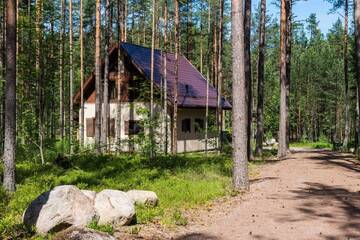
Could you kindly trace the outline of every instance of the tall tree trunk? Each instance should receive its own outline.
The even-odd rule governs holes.
[[[123,3],[124,1],[124,8],[123,19],[124,25],[123,23],[124,29],[124,34],[123,38],[124,40],[122,41],[126,42],[127,40],[127,24],[128,8],[128,0],[124,0]]]
[[[233,184],[235,189],[241,190],[245,190],[249,189],[248,168],[248,107],[247,86],[245,74],[245,64],[244,60],[245,56],[244,27],[243,0],[232,0],[232,73],[232,88],[233,106],[232,110],[233,142],[232,140],[233,148]]]
[[[204,36],[203,31],[203,15],[201,12],[200,17],[200,40],[199,38],[200,46],[200,71],[202,75],[203,73],[203,40]],[[201,7],[203,7],[203,3],[201,0]]]
[[[163,99],[164,105],[163,107],[164,111],[164,123],[165,133],[164,140],[165,142],[164,147],[164,151],[166,155],[168,151],[168,101],[167,77],[167,53],[168,49],[167,36],[167,29],[168,25],[167,21],[168,21],[167,17],[168,13],[168,9],[167,0],[164,0],[164,49],[163,70],[164,82],[163,86],[164,90],[164,101]]]
[[[70,94],[69,99],[69,138],[70,152],[72,155],[73,151],[73,79],[74,75],[73,70],[73,20],[72,13],[73,15],[72,1],[74,0],[69,0],[69,65],[70,69],[69,78],[69,90]]]
[[[280,34],[280,111],[279,130],[279,134],[278,139],[279,137],[278,156],[280,158],[284,158],[287,153],[287,116],[287,93],[286,95],[287,90],[286,86],[287,81],[286,76],[287,78],[286,69],[286,42],[287,44],[286,37],[287,36],[286,29],[287,31],[286,24],[287,20],[286,3],[287,0],[281,0],[281,11]]]
[[[256,156],[262,156],[263,149],[264,129],[264,81],[265,59],[265,35],[266,13],[266,0],[261,0],[261,4],[259,30],[259,44],[258,67],[258,90],[257,113],[257,121],[256,144]]]
[[[244,13],[245,11],[244,24],[244,36],[245,52],[244,56],[245,66],[246,90],[247,92],[246,96],[248,99],[247,100],[248,105],[249,103],[248,110],[248,122],[249,120],[248,127],[248,156],[250,160],[252,157],[252,153],[251,140],[252,136],[251,132],[252,118],[252,87],[251,64],[251,48],[250,44],[251,38],[251,0],[245,0],[245,8]]]
[[[222,136],[223,128],[222,130],[223,123],[222,114],[223,110],[222,109],[222,90],[223,80],[222,65],[223,43],[223,20],[224,4],[224,0],[219,0],[219,9],[220,13],[219,18],[219,31],[218,52],[218,60],[217,58],[218,66],[218,77],[217,98],[217,123],[218,133],[219,149],[221,152],[222,146]]]
[[[83,32],[83,0],[80,0],[80,49],[80,95],[81,93],[80,100],[81,98],[80,107],[80,146],[84,146],[84,48],[83,39],[84,41]]]
[[[101,126],[102,130],[101,135],[101,142],[102,150],[107,150],[108,148],[108,132],[109,128],[108,124],[109,112],[110,111],[109,106],[109,80],[108,76],[109,66],[109,52],[108,54],[109,47],[110,23],[109,25],[110,19],[110,0],[106,0],[106,10],[104,22],[105,22],[105,50],[104,48],[105,54],[104,73],[103,80],[104,78],[103,91],[103,102],[101,116],[102,114],[102,122]]]
[[[96,27],[95,35],[96,33],[95,40],[95,89],[96,93],[95,112],[95,144],[96,150],[98,154],[101,153],[101,112],[102,114],[101,94],[101,54],[101,4],[100,0],[96,0]]]
[[[357,137],[359,138],[360,125],[360,74],[360,0],[354,0],[354,5],[355,35],[355,47],[356,53],[355,51],[356,61],[356,72],[357,92],[357,117],[356,121],[357,131]],[[359,150],[358,148],[354,151],[356,151],[359,156]],[[359,139],[358,138],[357,142],[359,143]]]
[[[152,28],[151,49],[151,66],[150,87],[150,158],[153,158],[154,150],[154,134],[153,127],[156,127],[152,124],[154,124],[154,73],[154,58],[155,38],[155,34],[156,30],[155,27],[155,23],[156,15],[155,17],[156,5],[156,1],[154,0],[152,2]]]
[[[180,49],[179,44],[179,0],[175,0],[175,82],[173,90],[174,97],[173,108],[173,117],[172,138],[172,153],[175,154],[177,153],[177,127],[178,107],[178,91],[179,71],[179,53]]]
[[[287,151],[289,148],[289,135],[290,131],[289,114],[290,91],[291,75],[291,56],[292,36],[292,28],[291,24],[292,18],[292,0],[286,0],[286,14],[287,12],[286,21],[286,105],[287,123],[286,121],[287,128],[286,145]]]
[[[209,94],[210,74],[211,69],[210,58],[210,45],[211,25],[211,2],[212,1],[208,0],[208,6],[207,33],[207,77],[206,93],[205,122],[205,152],[207,155],[208,149],[208,134],[209,116]]]
[[[118,151],[122,151],[121,144],[122,125],[122,121],[121,114],[122,116],[121,97],[121,77],[124,72],[123,56],[121,52],[121,50],[120,43],[124,40],[123,37],[124,37],[122,33],[123,26],[122,13],[123,15],[122,6],[122,1],[118,0],[118,59],[118,63],[117,90],[117,113],[116,122],[117,120],[116,127],[116,135]]]
[[[35,65],[36,72],[38,97],[37,101],[38,113],[38,130],[39,142],[38,146],[40,153],[41,163],[43,164],[45,163],[43,151],[44,131],[44,93],[43,72],[42,49],[42,20],[43,4],[42,0],[36,0],[36,21],[35,26],[36,24],[36,67]]]
[[[3,159],[4,161],[4,167],[3,186],[5,190],[13,192],[15,191],[15,163],[16,141],[16,4],[15,0],[8,0],[7,3],[6,35],[6,72],[5,95],[5,128],[4,151]]]
[[[345,4],[344,29],[344,57],[343,55],[344,61],[344,71],[345,91],[345,120],[344,118],[345,124],[345,129],[344,134],[343,147],[348,150],[349,137],[350,133],[350,129],[349,120],[350,122],[349,115],[349,109],[348,82],[348,6],[348,0],[345,0]]]
[[[215,3],[213,6],[213,54],[212,59],[213,63],[212,65],[213,69],[212,74],[213,80],[212,78],[213,85],[217,90],[218,80],[218,75],[217,77],[218,71],[218,57],[217,40],[218,42],[217,35],[217,8]]]
[[[60,40],[60,57],[59,85],[59,101],[60,101],[59,105],[60,111],[60,134],[62,142],[64,140],[65,132],[65,124],[64,103],[64,47],[65,49],[64,43],[65,27],[66,19],[65,21],[66,9],[66,5],[65,0],[61,0],[61,19]]]

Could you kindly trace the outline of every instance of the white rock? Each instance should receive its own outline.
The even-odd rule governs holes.
[[[117,226],[128,225],[132,221],[135,216],[135,211],[134,202],[130,199],[126,193],[121,191],[115,190],[104,190],[96,194],[95,203],[94,205],[97,215],[99,218],[98,224],[111,224]]]
[[[56,187],[52,190],[42,194],[31,203],[26,210],[23,216],[23,221],[26,226],[35,226],[38,233],[45,234],[51,231],[56,232],[72,226],[84,227],[96,217],[96,213],[91,200],[82,193],[76,186],[68,185]]]
[[[131,190],[127,192],[127,194],[135,203],[136,204],[142,204],[150,206],[156,206],[158,201],[158,198],[155,192],[151,191],[139,190]]]
[[[109,234],[96,231],[91,229],[85,228],[84,229],[75,227],[71,227],[59,233],[55,236],[54,240],[115,240],[115,237],[114,237]]]
[[[81,192],[85,195],[90,199],[91,199],[92,202],[94,202],[96,196],[96,192],[95,191],[85,190],[81,190]]]

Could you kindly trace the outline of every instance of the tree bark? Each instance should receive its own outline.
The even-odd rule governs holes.
[[[117,91],[117,115],[116,119],[117,123],[116,134],[118,150],[121,151],[122,147],[121,146],[122,122],[122,118],[121,93],[121,89],[122,85],[121,81],[121,77],[125,72],[123,60],[123,56],[121,52],[120,43],[125,40],[125,34],[123,34],[123,30],[124,26],[123,16],[124,12],[122,10],[122,1],[118,0],[118,53],[118,67],[117,65],[118,70]]]
[[[350,132],[350,125],[349,120],[350,122],[349,115],[349,96],[348,91],[349,87],[348,80],[348,6],[349,8],[348,0],[345,0],[344,7],[345,14],[344,17],[344,53],[343,57],[344,59],[344,72],[345,92],[345,115],[344,119],[345,123],[344,129],[344,133],[343,148],[348,149],[349,138]]]
[[[357,129],[357,137],[359,137],[360,125],[360,74],[360,0],[354,0],[354,5],[355,35],[355,42],[356,72],[357,93],[357,117],[356,121]],[[359,150],[357,147],[356,151],[359,156]],[[359,139],[357,141],[359,144]]]
[[[217,76],[218,76],[217,98],[217,123],[218,133],[219,149],[221,152],[222,146],[222,134],[223,130],[222,128],[223,124],[222,113],[223,112],[222,107],[222,90],[223,80],[222,65],[223,43],[223,20],[224,4],[224,0],[220,0],[219,3],[219,13],[220,11],[219,20],[219,30],[218,51],[218,60],[217,58],[218,66],[218,72]]]
[[[40,152],[41,164],[45,164],[44,156],[43,152],[44,130],[44,92],[43,71],[42,48],[42,20],[43,4],[42,0],[36,0],[36,20],[35,24],[36,30],[36,64],[35,64],[37,83],[37,90],[38,94],[37,98],[38,118],[38,132],[39,142],[38,147]]]
[[[179,63],[179,50],[180,52],[179,43],[179,0],[175,0],[175,82],[173,90],[174,97],[173,108],[173,112],[172,143],[172,153],[175,154],[177,153],[177,125],[178,105],[178,93]]]
[[[287,151],[289,148],[289,140],[290,142],[289,135],[290,131],[289,114],[290,91],[291,75],[291,56],[292,36],[292,27],[291,23],[292,19],[292,0],[286,0],[286,15],[287,13],[286,20],[286,106],[287,120],[286,124],[287,126],[286,147]]]
[[[243,0],[232,0],[232,74],[232,88],[233,106],[232,110],[233,142],[232,140],[233,148],[233,184],[235,189],[240,190],[249,190],[248,167],[248,107],[247,86],[245,74],[244,57],[245,52],[244,31]]]
[[[69,0],[69,65],[70,69],[69,76],[69,90],[70,94],[69,99],[69,138],[70,152],[72,155],[73,151],[73,144],[72,140],[73,134],[73,79],[74,75],[73,64],[73,20],[72,13],[73,15],[72,1],[74,0]]]
[[[60,57],[59,85],[59,99],[60,119],[60,134],[62,142],[64,140],[65,132],[65,124],[64,103],[64,50],[65,46],[64,45],[65,25],[66,20],[65,19],[66,9],[66,5],[65,0],[61,0],[61,19],[60,40]]]
[[[80,112],[80,146],[84,146],[84,49],[83,38],[84,40],[83,33],[84,33],[83,28],[83,0],[80,0],[80,89],[81,93]]]
[[[96,150],[98,154],[101,153],[101,115],[102,111],[101,96],[101,55],[100,57],[101,51],[101,4],[100,0],[96,0],[96,15],[95,48],[95,89],[96,93],[95,112],[95,144]]]
[[[286,7],[286,0],[281,0],[281,11],[280,34],[280,111],[279,130],[279,134],[278,138],[279,143],[278,150],[278,158],[284,158],[287,153],[287,135],[288,137],[287,130],[287,102],[286,104],[287,98],[287,89],[286,85],[287,81],[286,66],[286,42],[287,44],[286,37],[287,36],[286,29],[287,16]]]
[[[251,159],[252,157],[251,137],[252,111],[252,87],[251,64],[251,48],[250,44],[251,38],[251,0],[245,0],[245,8],[244,13],[245,11],[244,24],[244,36],[245,52],[244,56],[245,66],[246,92],[247,91],[246,97],[248,98],[247,103],[249,104],[248,109],[248,122],[249,120],[248,127],[248,158]]]
[[[164,101],[163,99],[164,104],[163,109],[164,107],[164,126],[165,130],[164,143],[165,141],[164,147],[164,151],[166,155],[168,152],[168,107],[167,109],[168,103],[168,99],[167,78],[167,53],[168,49],[167,34],[168,22],[167,24],[168,19],[167,17],[168,13],[168,9],[167,0],[164,0],[164,49],[163,70],[164,82],[163,86],[164,90]]]
[[[154,153],[154,134],[153,127],[156,127],[152,124],[154,124],[154,73],[154,59],[155,39],[155,34],[156,30],[155,21],[156,17],[155,13],[156,9],[156,0],[152,0],[152,28],[151,49],[151,66],[150,72],[151,70],[150,83],[150,157],[152,160]]]
[[[261,0],[260,20],[259,29],[259,44],[258,67],[258,86],[257,115],[257,121],[256,144],[256,156],[262,156],[263,151],[264,129],[264,81],[265,59],[265,35],[266,13],[266,0]]]
[[[104,73],[103,80],[104,78],[103,89],[103,98],[102,113],[101,111],[102,117],[102,122],[101,126],[102,130],[101,135],[101,141],[102,151],[107,151],[108,149],[108,132],[109,128],[108,124],[109,112],[110,111],[109,106],[109,80],[108,76],[109,66],[109,56],[108,49],[109,51],[110,29],[110,23],[109,25],[110,17],[110,0],[106,0],[106,10],[104,22],[105,22],[105,50]]]
[[[5,95],[5,128],[4,151],[4,168],[3,185],[4,189],[11,192],[15,192],[15,163],[16,141],[16,0],[8,0],[7,3],[6,35],[6,72]]]

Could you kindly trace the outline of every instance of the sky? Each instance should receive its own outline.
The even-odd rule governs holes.
[[[311,13],[316,13],[317,18],[319,22],[319,27],[323,33],[327,33],[333,24],[338,18],[342,18],[339,13],[329,13],[332,6],[324,0],[309,0],[305,1],[299,1],[295,3],[293,10],[295,16],[297,21],[303,21],[308,18]],[[267,10],[268,14],[270,14],[279,18],[279,8],[272,4],[273,0],[267,0],[267,5],[268,3]],[[255,8],[259,5],[259,0],[253,0],[253,7]]]

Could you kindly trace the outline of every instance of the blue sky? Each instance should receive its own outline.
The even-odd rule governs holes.
[[[296,17],[297,21],[305,20],[312,13],[316,13],[319,23],[320,28],[323,33],[327,33],[328,31],[336,20],[342,17],[337,13],[333,13],[329,14],[330,8],[331,10],[331,5],[327,2],[323,0],[309,0],[303,1],[296,2],[293,11]],[[279,8],[272,4],[273,0],[267,0],[268,5],[267,10],[268,14],[272,14],[274,16],[279,17]],[[253,7],[257,7],[260,0],[253,0]]]

